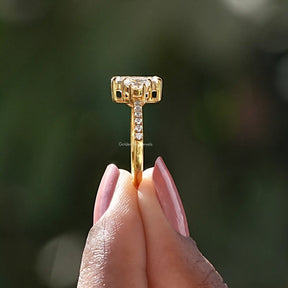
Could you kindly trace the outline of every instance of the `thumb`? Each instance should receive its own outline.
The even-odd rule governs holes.
[[[138,206],[137,192],[132,183],[132,178],[131,174],[124,170],[120,170],[120,176],[118,168],[114,165],[109,165],[102,179],[97,195],[94,214],[94,219],[95,223],[89,232],[83,254],[78,284],[77,288],[130,287],[147,287],[146,282],[146,256],[144,234]]]

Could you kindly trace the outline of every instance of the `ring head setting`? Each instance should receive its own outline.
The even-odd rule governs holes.
[[[145,77],[141,76],[114,76],[111,81],[112,98],[114,102],[121,103],[125,103],[131,107],[133,106],[133,102],[138,100],[142,106],[146,103],[156,103],[161,100],[162,86],[162,78],[155,76],[149,76]]]

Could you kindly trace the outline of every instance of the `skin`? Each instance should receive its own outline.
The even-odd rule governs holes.
[[[121,169],[112,200],[108,208],[92,227],[88,235],[86,244],[83,254],[79,277],[78,288],[96,288],[100,287],[121,288],[127,287],[148,288],[170,288],[175,287],[188,288],[228,288],[222,278],[198,249],[194,240],[177,232],[171,219],[168,221],[158,199],[153,180],[153,167],[143,172],[143,179],[137,190],[133,185],[131,173]]]

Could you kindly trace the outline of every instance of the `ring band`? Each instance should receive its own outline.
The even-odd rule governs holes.
[[[138,187],[142,179],[143,167],[143,141],[144,137],[143,130],[143,113],[142,108],[147,103],[156,103],[161,100],[162,88],[162,78],[155,76],[151,77],[129,76],[116,76],[111,79],[111,84],[112,100],[117,103],[124,103],[131,107],[131,171],[135,187]]]

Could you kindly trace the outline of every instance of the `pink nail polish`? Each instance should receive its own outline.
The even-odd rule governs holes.
[[[165,215],[168,221],[171,225],[176,231],[184,236],[189,236],[189,232],[186,215],[177,189],[172,177],[162,158],[158,157],[155,163],[154,167],[153,176],[153,180],[158,199]]]
[[[117,183],[120,172],[116,165],[112,164],[108,165],[105,171],[98,189],[97,195],[94,208],[94,213],[93,222],[94,224],[100,219],[107,209],[108,208],[114,193],[115,188]]]

